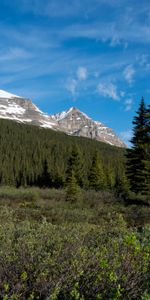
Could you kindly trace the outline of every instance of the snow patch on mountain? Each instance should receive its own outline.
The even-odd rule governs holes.
[[[5,98],[3,99],[7,98],[5,99],[18,98],[22,98],[14,94],[12,94],[3,90],[0,90],[0,98]]]
[[[0,111],[2,115],[13,114],[17,114],[21,115],[25,113],[25,109],[21,107],[13,102],[14,103],[9,103],[8,101],[8,106],[6,107],[5,105],[1,104],[0,105]]]
[[[49,115],[43,112],[34,104],[28,99],[23,98],[5,91],[0,90],[0,118],[6,119],[10,119],[21,123],[25,123],[34,125],[45,128],[50,128],[54,130],[64,132],[69,135],[86,137],[87,138],[94,139],[113,145],[120,147],[126,147],[124,143],[116,136],[112,129],[109,128],[102,123],[97,121],[95,121],[75,107],[71,107],[70,109],[54,115]]]

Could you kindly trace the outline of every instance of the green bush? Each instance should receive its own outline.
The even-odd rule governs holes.
[[[39,199],[40,197],[38,189],[34,188],[18,188],[18,189],[14,187],[9,187],[5,186],[0,188],[0,200],[16,200],[35,201]]]
[[[150,292],[149,288],[150,276],[150,245],[147,238],[149,230],[148,225],[141,233],[131,230],[129,230],[121,215],[116,215],[116,217],[102,226],[86,223],[53,225],[45,220],[36,222],[24,221],[18,222],[12,210],[1,207],[0,214],[0,299],[56,299],[60,300],[65,299],[101,299],[105,300],[130,299],[147,299]]]

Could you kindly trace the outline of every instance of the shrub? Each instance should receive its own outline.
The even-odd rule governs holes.
[[[0,299],[56,299],[60,300],[65,299],[102,299],[106,300],[119,299],[142,299],[147,300],[150,292],[149,288],[150,272],[150,247],[147,241],[148,231],[148,227],[142,232],[136,232],[128,229],[121,216],[119,216],[108,225],[103,227],[85,223],[81,224],[52,225],[44,220],[41,222],[17,221],[12,211],[3,207],[0,212]]]

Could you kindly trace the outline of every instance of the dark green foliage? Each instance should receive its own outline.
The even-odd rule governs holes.
[[[106,184],[104,174],[102,163],[102,162],[99,157],[98,152],[96,151],[93,157],[92,162],[92,166],[91,166],[88,179],[89,179],[89,187],[93,189],[98,190],[104,189],[104,188]]]
[[[145,191],[148,193],[146,194],[150,193],[150,105],[149,105],[146,111],[146,120],[145,135],[144,148],[145,152],[144,165],[144,174],[146,178],[145,183]]]
[[[118,168],[124,168],[124,159],[123,155],[125,150],[92,140],[84,138],[72,137],[68,136],[63,133],[56,132],[49,129],[44,129],[29,125],[19,124],[15,122],[7,120],[0,120],[0,185],[10,185],[18,187],[23,186],[30,186],[51,187],[60,188],[64,187],[69,168],[74,170],[76,180],[79,186],[86,188],[88,187],[88,179],[93,153],[98,152],[102,161],[104,175],[106,179],[108,174],[112,172],[113,176],[113,181],[116,176]],[[109,184],[107,181],[107,186],[109,189]],[[111,168],[111,172],[109,172],[109,168]]]
[[[71,170],[68,175],[66,185],[66,200],[71,202],[75,202],[80,199],[80,189],[78,185],[77,179],[76,179],[74,170]]]
[[[143,97],[140,103],[139,109],[137,112],[137,116],[134,117],[133,123],[134,127],[133,132],[133,137],[131,141],[133,146],[132,148],[127,150],[127,175],[129,179],[131,188],[131,190],[137,193],[141,192],[142,193],[149,193],[150,191],[149,187],[150,187],[149,179],[150,175],[150,129],[148,123],[149,125],[149,115],[148,111],[145,106],[144,100]]]
[[[66,175],[66,181],[68,181],[68,177],[70,177],[74,176],[78,185],[82,187],[83,187],[84,183],[84,163],[83,154],[77,145],[78,144],[74,144],[73,147],[72,151],[68,159]]]
[[[37,182],[38,186],[41,187],[51,187],[52,185],[50,173],[49,173],[47,160],[45,160],[44,163],[43,170],[42,174],[38,177]]]
[[[111,190],[113,190],[116,184],[116,178],[118,175],[118,167],[117,170],[114,168],[111,162],[110,161],[106,171],[106,177],[107,187]]]

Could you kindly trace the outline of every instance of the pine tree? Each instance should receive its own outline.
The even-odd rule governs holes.
[[[81,187],[83,187],[84,179],[84,165],[82,153],[77,145],[75,144],[73,147],[71,154],[68,160],[67,171],[66,177],[70,176],[72,174],[72,170],[73,172],[75,177],[78,185]]]
[[[150,104],[146,110],[146,122],[145,133],[144,148],[145,154],[145,158],[143,162],[144,164],[144,168],[143,172],[145,176],[145,194],[149,194],[150,192]]]
[[[95,155],[93,157],[92,164],[89,174],[89,187],[98,191],[99,190],[103,189],[105,184],[105,180],[104,175],[102,164],[97,151],[96,151]]]
[[[88,187],[88,178],[94,150],[97,150],[103,158],[103,164],[105,172],[105,176],[107,176],[107,165],[109,173],[109,165],[112,165],[113,172],[109,174],[111,182],[109,184],[112,188],[114,185],[114,179],[116,176],[116,166],[122,164],[124,150],[93,140],[83,138],[65,136],[65,134],[56,132],[49,129],[44,129],[29,125],[15,123],[14,121],[0,119],[0,184],[10,184],[18,187],[21,185],[33,186],[35,185],[53,187],[57,188],[64,187],[66,182],[66,178],[73,166],[77,183],[82,187]],[[72,158],[70,159],[70,153],[72,154]],[[69,156],[70,163],[68,160]],[[72,153],[72,151],[77,153]]]
[[[72,170],[69,175],[67,180],[66,187],[66,201],[75,202],[81,197],[80,189],[77,183],[77,181],[73,170]]]
[[[116,183],[116,174],[114,168],[111,163],[109,163],[106,170],[106,175],[107,185],[108,189],[112,190],[114,187]]]
[[[131,190],[136,193],[140,192],[143,193],[148,189],[146,188],[147,182],[146,184],[148,173],[147,166],[148,166],[147,162],[148,154],[147,156],[148,148],[148,137],[149,133],[148,128],[148,119],[147,115],[148,115],[144,100],[142,97],[140,104],[137,114],[134,118],[133,123],[134,126],[133,131],[133,137],[131,141],[132,145],[132,148],[127,150],[127,174],[130,184]]]
[[[124,199],[127,199],[129,194],[129,186],[127,178],[125,173],[123,173],[122,176],[118,176],[118,173],[116,177],[115,187],[114,185],[115,193],[116,195]]]

